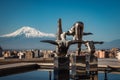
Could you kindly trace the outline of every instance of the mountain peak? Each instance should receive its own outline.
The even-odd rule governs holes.
[[[24,26],[20,29],[26,30],[33,29],[33,28],[28,26]]]
[[[23,26],[23,27],[11,33],[0,36],[3,37],[16,37],[22,35],[23,35],[28,38],[31,37],[55,37],[55,35],[54,34],[50,34],[42,32],[41,32],[38,30],[34,28],[27,26]]]

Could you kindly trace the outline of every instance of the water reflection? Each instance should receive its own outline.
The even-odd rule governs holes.
[[[105,69],[104,73],[105,77],[104,75],[104,80],[108,80],[107,75],[107,70]]]
[[[54,80],[54,77],[53,72],[54,74],[53,70],[36,70],[38,71],[34,71],[23,73],[12,75],[1,77],[0,76],[0,80]],[[108,73],[107,76],[107,80],[120,80],[120,74],[118,74]],[[98,80],[104,80],[105,79],[105,75],[104,72],[99,72],[98,75]],[[69,79],[72,80],[74,79]],[[80,80],[79,78],[78,80]]]
[[[52,71],[49,71],[49,80],[52,80]]]

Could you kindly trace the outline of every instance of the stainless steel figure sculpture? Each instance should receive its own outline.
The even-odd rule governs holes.
[[[93,41],[86,41],[85,44],[87,50],[86,54],[87,52],[86,56],[85,60],[86,59],[85,61],[86,65],[86,75],[90,75],[90,62],[94,63],[95,64],[96,64],[97,60],[97,57],[96,59],[94,55],[95,51],[95,44],[103,44],[103,42]],[[90,60],[91,58],[96,60],[94,60],[96,62],[93,62],[93,60],[91,62]],[[91,72],[93,72],[92,70]],[[97,66],[96,65],[96,67],[97,67]],[[94,67],[94,69],[95,69],[95,68]],[[93,78],[93,80],[94,80],[94,79]]]
[[[86,40],[85,45],[87,49],[87,52],[91,55],[95,53],[95,45],[93,44],[103,44],[103,42],[93,41],[87,41]]]
[[[83,32],[84,28],[84,26],[83,22],[79,22],[81,21],[77,22],[71,27],[71,29],[66,32],[64,32],[61,34],[61,38],[62,40],[66,40],[66,35],[70,36],[71,34],[73,36],[73,40],[78,40],[82,42],[82,39],[83,35],[92,35],[92,33],[87,33]],[[81,48],[81,43],[78,43],[78,50],[77,48],[78,52],[78,56],[80,54]]]
[[[81,49],[81,45],[84,44],[85,44],[87,48],[90,53],[94,53],[95,49],[94,44],[100,43],[99,44],[103,42],[99,42],[87,41],[83,41],[82,39],[83,35],[90,35],[93,33],[87,33],[83,32],[84,28],[84,26],[83,22],[81,22],[79,21],[74,24],[71,28],[71,29],[66,32],[63,32],[62,29],[61,19],[59,19],[58,22],[57,38],[57,40],[56,41],[48,40],[43,40],[40,42],[44,42],[49,43],[55,45],[56,45],[56,52],[58,56],[65,56],[67,53],[69,46],[73,44],[78,44],[77,51],[78,49],[78,56],[80,53]],[[70,41],[66,40],[66,36],[68,35],[68,36],[72,35],[73,36],[73,40]]]
[[[73,66],[75,70],[76,68],[76,72],[78,71],[78,73],[80,73],[79,69],[80,71],[81,68],[79,68],[81,65],[76,66],[77,62],[86,64],[86,67],[87,75],[89,78],[91,73],[93,76],[96,72],[97,75],[97,60],[95,56],[93,55],[95,52],[95,46],[93,45],[97,44],[101,44],[104,42],[90,41],[84,41],[83,39],[83,35],[90,35],[93,33],[87,33],[83,32],[84,28],[84,26],[83,22],[77,22],[73,25],[71,29],[66,32],[63,32],[62,29],[61,19],[59,19],[58,23],[57,38],[56,40],[42,40],[41,42],[49,43],[55,45],[56,47],[56,51],[57,57],[54,58],[54,75],[58,74],[56,75],[58,76],[54,76],[55,80],[69,80],[69,57],[66,57],[66,55],[70,46],[70,45],[77,44],[78,44],[77,48],[78,54],[79,56],[74,55],[73,57],[75,57],[73,61],[73,64],[75,61],[75,64]],[[83,45],[84,43],[87,49],[87,53],[86,51],[87,54],[85,59],[84,56],[80,56],[81,48],[82,43]],[[73,36],[73,40],[68,40],[67,41],[66,36],[71,36],[71,35]],[[93,67],[95,71],[91,71],[90,73],[90,66],[93,66]],[[89,60],[91,59],[96,59],[95,62]],[[78,78],[81,78],[81,74],[78,75]],[[90,63],[94,63],[94,66],[92,65],[90,65]],[[67,75],[64,76],[63,72],[64,73]],[[96,80],[97,78],[93,79],[91,80]],[[78,69],[77,71],[76,67],[78,68]],[[82,76],[83,78],[83,74],[82,72]],[[63,77],[67,76],[66,78]],[[92,58],[91,57],[92,55]]]

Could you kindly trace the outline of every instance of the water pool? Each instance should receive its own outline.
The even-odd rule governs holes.
[[[32,71],[18,74],[11,75],[2,77],[0,77],[0,80],[54,80],[53,75],[54,77],[53,72],[52,70],[35,70],[37,71]],[[108,73],[107,76],[108,80],[120,80],[120,74],[116,74]],[[98,76],[98,80],[104,80],[104,73],[99,73]]]

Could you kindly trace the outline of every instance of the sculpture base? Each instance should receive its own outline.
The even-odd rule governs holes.
[[[55,57],[54,60],[54,80],[69,80],[69,64],[70,60],[69,62],[69,57]]]
[[[86,55],[82,56],[78,56],[72,55],[71,62],[72,60],[71,64],[72,62],[72,68],[71,66],[72,74],[71,75],[72,79],[78,80],[76,79],[80,80],[78,79],[83,80],[98,80],[98,68],[97,70],[98,66],[98,63],[96,62],[98,62],[96,57],[93,55],[90,56]]]

